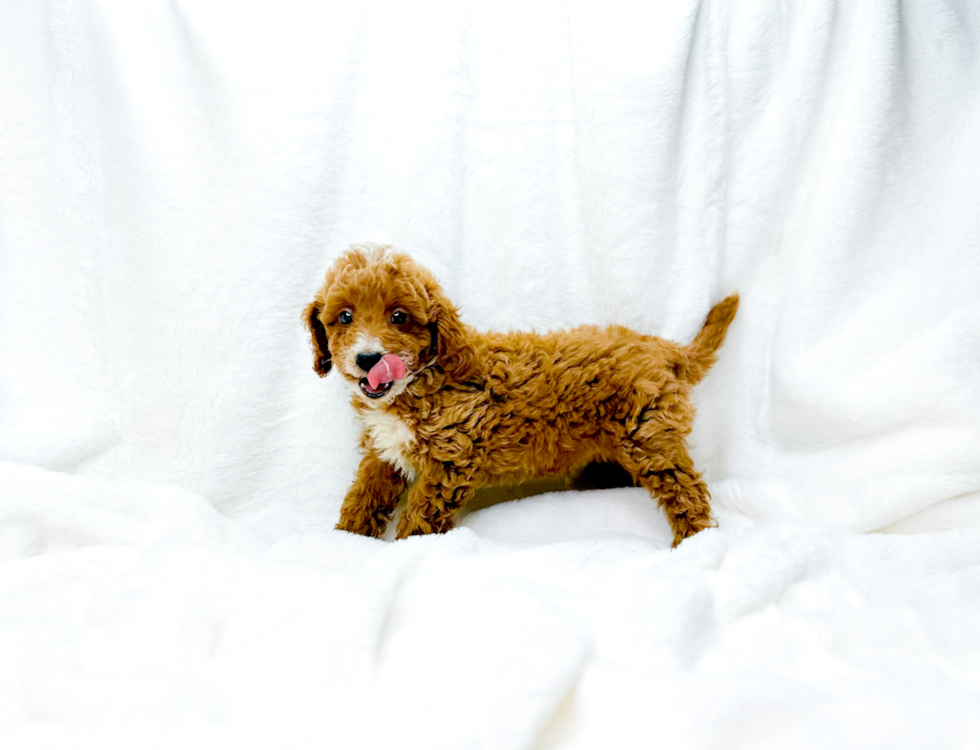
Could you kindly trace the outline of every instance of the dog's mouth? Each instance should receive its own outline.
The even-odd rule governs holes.
[[[373,365],[367,375],[359,380],[359,385],[363,393],[370,398],[374,399],[381,398],[391,389],[394,382],[406,376],[406,369],[403,361],[399,356],[392,354],[385,354],[378,362]]]
[[[394,382],[392,381],[378,383],[376,387],[372,387],[366,377],[359,379],[359,385],[362,392],[368,397],[374,399],[381,398],[389,392]]]

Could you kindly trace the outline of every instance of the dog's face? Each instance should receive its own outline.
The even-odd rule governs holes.
[[[314,350],[314,370],[323,377],[334,366],[353,388],[357,398],[367,405],[374,406],[392,402],[422,370],[434,363],[455,366],[459,360],[458,351],[468,349],[462,339],[463,332],[455,310],[445,297],[435,279],[406,255],[390,253],[387,248],[353,249],[341,256],[327,273],[324,285],[303,314],[310,331]]]

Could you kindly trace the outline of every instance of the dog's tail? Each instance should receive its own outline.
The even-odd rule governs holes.
[[[714,306],[709,313],[703,327],[690,345],[682,350],[685,355],[675,366],[679,378],[693,385],[701,381],[707,372],[717,359],[716,353],[723,343],[729,326],[736,314],[739,304],[739,295],[734,293]]]

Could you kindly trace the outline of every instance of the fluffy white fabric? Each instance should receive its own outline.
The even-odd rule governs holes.
[[[980,11],[973,0],[884,3],[665,0],[637,8],[551,2],[451,9],[441,5],[37,0],[0,4],[0,742],[2,747],[396,747],[444,748],[977,747],[980,737]],[[471,325],[504,330],[616,322],[683,341],[693,336],[711,304],[737,288],[744,302],[717,365],[699,389],[693,454],[709,480],[720,525],[670,551],[664,518],[640,489],[543,495],[474,512],[451,534],[390,543],[332,530],[357,460],[354,422],[337,377],[316,378],[299,315],[335,254],[363,239],[398,244],[435,271]]]

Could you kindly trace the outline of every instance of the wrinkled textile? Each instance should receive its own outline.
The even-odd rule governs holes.
[[[980,747],[980,101],[980,5],[965,0],[904,3],[663,1],[628,7],[560,2],[451,8],[440,4],[34,0],[0,5],[0,746],[7,747],[412,747],[429,748],[758,747]],[[743,302],[717,364],[698,388],[692,454],[710,484],[719,525],[669,550],[669,529],[654,503],[638,488],[545,494],[474,511],[452,533],[392,543],[332,530],[359,456],[353,418],[339,377],[316,378],[300,315],[331,261],[351,242],[393,242],[434,271],[467,322],[480,328],[538,330],[614,322],[686,343],[713,304],[737,289]]]

